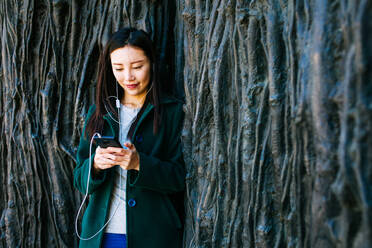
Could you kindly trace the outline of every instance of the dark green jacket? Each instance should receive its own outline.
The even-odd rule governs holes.
[[[180,138],[184,114],[181,103],[171,98],[162,98],[161,102],[164,108],[160,128],[157,134],[153,135],[153,105],[149,104],[145,109],[134,130],[132,141],[139,153],[140,161],[140,171],[129,170],[126,190],[127,210],[127,244],[129,248],[162,248],[169,247],[173,248],[182,247],[183,221],[183,193],[185,186],[185,171]],[[89,188],[89,204],[83,216],[81,237],[86,238],[95,234],[105,223],[108,217],[109,200],[113,187],[113,168],[101,172],[98,177],[90,177]],[[84,127],[77,153],[77,165],[74,171],[74,185],[81,193],[85,194],[89,169],[89,141],[84,134]],[[118,137],[119,133],[118,124],[106,114],[103,133],[101,135]],[[103,232],[88,241],[80,241],[80,247],[96,248],[100,246],[102,240]],[[86,119],[87,121],[94,112],[95,106],[91,106]],[[92,150],[92,164],[96,147],[93,143]]]

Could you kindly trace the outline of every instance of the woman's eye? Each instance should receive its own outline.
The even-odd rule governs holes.
[[[138,66],[133,67],[133,69],[138,69],[142,68],[142,65]]]
[[[114,70],[118,71],[122,71],[124,69],[120,68],[117,68]]]

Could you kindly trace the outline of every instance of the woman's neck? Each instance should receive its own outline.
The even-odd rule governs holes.
[[[136,95],[136,96],[124,94],[126,95],[121,99],[121,103],[127,107],[132,108],[140,108],[144,104],[146,96],[146,94]]]

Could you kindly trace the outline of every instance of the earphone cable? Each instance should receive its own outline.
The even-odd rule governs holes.
[[[89,154],[89,168],[87,182],[86,190],[84,198],[79,208],[77,215],[75,219],[75,230],[76,234],[80,240],[82,240],[86,241],[91,239],[98,235],[108,224],[116,213],[120,205],[118,204],[114,212],[110,217],[106,223],[92,236],[88,238],[84,238],[79,235],[78,228],[78,218],[80,214],[82,208],[87,198],[89,190],[89,185],[91,169],[92,165],[91,160],[91,151],[93,140],[96,135],[99,137],[101,137],[102,136],[98,133],[94,133],[94,134],[91,139],[90,143]],[[122,184],[121,180],[121,176],[120,179],[120,185]]]
[[[116,83],[116,90],[117,96],[108,96],[106,99],[106,100],[111,98],[115,98],[116,100],[115,99],[116,108],[119,109],[120,107],[120,101],[118,97],[118,83]],[[120,120],[117,120],[111,115],[110,110],[109,112],[105,103],[104,105],[105,109],[110,118],[114,121],[119,124],[120,127]],[[151,90],[153,86],[153,84],[152,83],[149,89],[146,93],[141,100],[142,102],[142,99],[146,97],[147,95]],[[120,113],[118,111],[118,118]]]

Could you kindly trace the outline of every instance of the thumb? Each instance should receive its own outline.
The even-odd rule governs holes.
[[[130,150],[134,150],[134,145],[131,143],[127,142],[123,145],[126,147]]]

